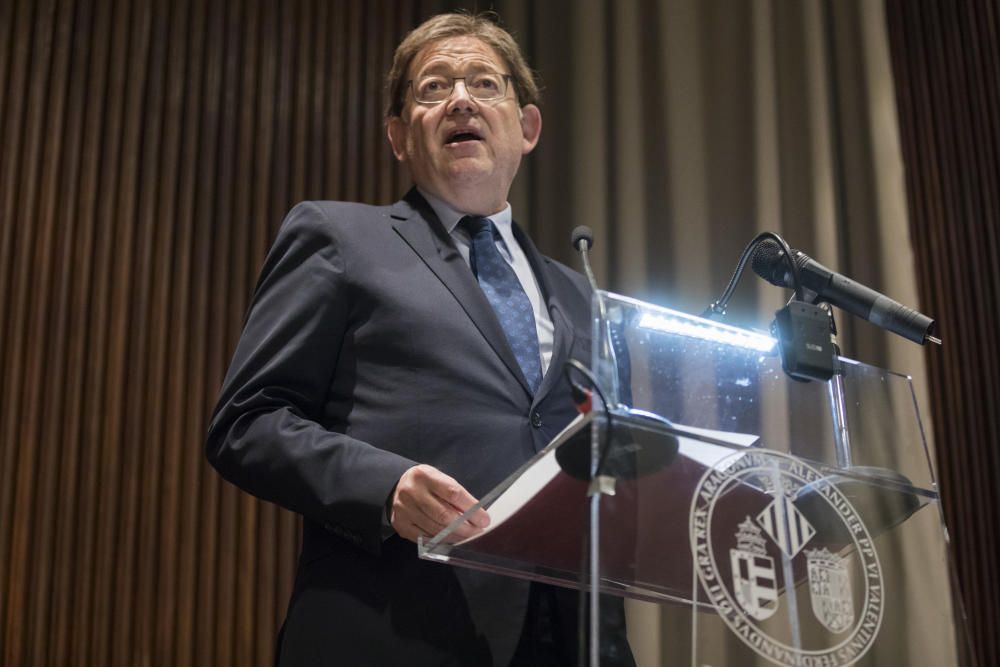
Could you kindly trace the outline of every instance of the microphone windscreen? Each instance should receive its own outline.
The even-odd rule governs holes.
[[[588,251],[593,245],[593,233],[589,226],[581,225],[575,228],[572,232],[571,239],[573,248],[579,250],[580,248],[580,242],[585,240]]]
[[[777,242],[771,239],[764,239],[755,247],[751,259],[751,268],[760,277],[777,286],[784,286],[783,250]]]

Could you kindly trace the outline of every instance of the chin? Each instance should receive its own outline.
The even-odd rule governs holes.
[[[449,180],[453,182],[465,184],[472,184],[486,182],[493,176],[493,169],[477,160],[471,159],[462,159],[454,162],[450,165],[447,171]]]

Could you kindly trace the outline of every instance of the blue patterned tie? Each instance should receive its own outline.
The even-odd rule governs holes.
[[[458,224],[471,236],[470,265],[482,289],[493,308],[532,392],[536,391],[541,381],[541,365],[538,339],[532,305],[513,269],[500,253],[495,240],[499,235],[491,219],[466,215]]]

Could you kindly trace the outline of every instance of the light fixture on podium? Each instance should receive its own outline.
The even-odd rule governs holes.
[[[657,314],[645,312],[637,325],[642,328],[699,339],[768,353],[774,351],[777,343],[776,339],[766,335],[686,315],[674,311],[669,313]]]

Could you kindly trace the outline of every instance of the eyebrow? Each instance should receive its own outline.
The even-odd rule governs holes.
[[[414,78],[431,74],[437,74],[444,73],[453,74],[460,69],[445,61],[431,63],[431,64],[417,71]],[[502,69],[498,67],[494,64],[484,60],[480,62],[471,62],[464,68],[460,70],[465,73],[471,72],[476,73],[487,71],[501,73]]]

